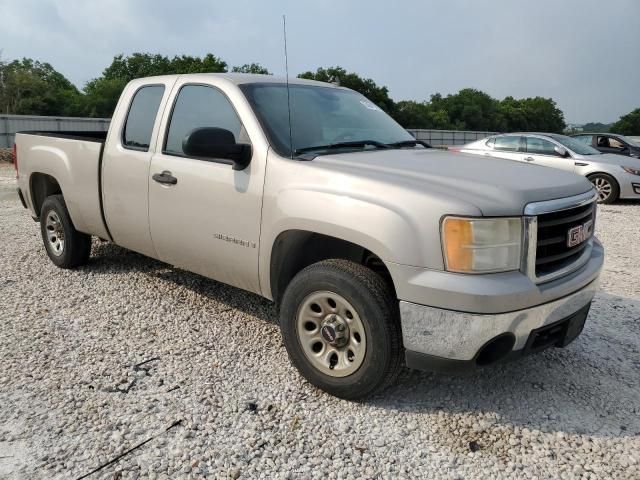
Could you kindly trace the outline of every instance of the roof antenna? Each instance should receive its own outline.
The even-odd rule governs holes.
[[[288,65],[287,44],[286,21],[286,17],[287,16],[283,15],[283,22],[284,44],[285,63],[286,79],[287,99],[288,115],[289,129],[289,133],[290,153],[292,159],[294,154],[292,135],[291,112],[290,97],[289,80]]]

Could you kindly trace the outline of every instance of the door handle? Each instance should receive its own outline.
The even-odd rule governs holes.
[[[526,157],[523,159],[529,162],[531,162],[535,160],[534,158],[529,156],[530,157]]]
[[[152,179],[158,183],[169,185],[173,185],[177,184],[177,178],[173,177],[170,171],[165,170],[161,173],[159,173],[153,174]]]

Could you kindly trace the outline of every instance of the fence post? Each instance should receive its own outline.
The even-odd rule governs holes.
[[[8,149],[12,147],[11,137],[10,139],[11,132],[9,130],[10,126],[9,117],[5,115],[4,119],[5,129],[5,136],[4,134],[5,140],[5,145]]]

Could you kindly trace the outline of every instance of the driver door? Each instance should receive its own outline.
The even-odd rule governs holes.
[[[156,152],[152,157],[148,180],[149,202],[149,223],[152,241],[159,259],[170,264],[249,291],[259,292],[258,271],[258,245],[260,229],[265,159],[257,159],[258,153],[254,151],[251,163],[243,170],[234,170],[228,161],[190,157],[183,152],[182,140],[194,129],[205,127],[223,128],[233,133],[237,143],[251,142],[239,116],[225,93],[213,85],[196,84],[178,81],[174,89],[174,98],[167,103],[174,106],[166,115],[161,127],[164,137],[159,139]]]
[[[573,172],[575,167],[575,161],[570,157],[563,157],[555,152],[556,144],[544,138],[528,136],[525,139],[525,153],[524,160],[533,164],[556,168]]]

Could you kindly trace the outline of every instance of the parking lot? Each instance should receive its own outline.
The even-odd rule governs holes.
[[[288,361],[276,323],[276,310],[262,298],[188,273],[109,244],[95,241],[90,265],[71,271],[59,270],[46,258],[38,226],[16,199],[12,166],[0,163],[0,478],[78,478],[94,472],[89,478],[164,478],[171,476],[225,478],[640,478],[640,203],[622,203],[600,207],[596,233],[604,243],[607,257],[600,288],[583,334],[566,349],[553,349],[518,362],[490,368],[472,376],[454,377],[404,370],[397,385],[364,403],[346,402],[322,393],[304,382]]]

